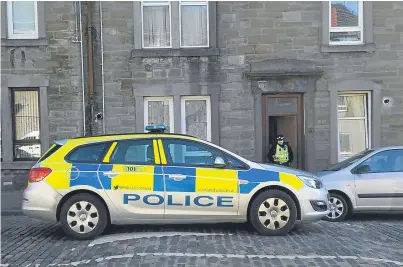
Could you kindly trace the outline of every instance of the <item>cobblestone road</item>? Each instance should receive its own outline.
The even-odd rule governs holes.
[[[114,227],[106,234],[93,241],[77,241],[69,239],[63,235],[59,224],[44,222],[22,216],[12,216],[2,217],[2,229],[1,250],[2,266],[200,266],[363,266],[403,266],[403,216],[375,217],[362,215],[342,223],[329,223],[322,221],[314,224],[300,225],[286,237],[262,237],[250,231],[246,225],[236,225],[226,224],[214,225],[134,226]]]

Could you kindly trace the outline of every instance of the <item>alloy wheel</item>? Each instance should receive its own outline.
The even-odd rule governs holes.
[[[326,216],[330,219],[334,220],[339,218],[343,214],[344,210],[344,206],[341,200],[335,197],[330,197],[329,203],[330,205],[330,211]]]
[[[258,212],[258,216],[261,223],[268,229],[275,230],[283,228],[288,222],[290,218],[290,210],[287,204],[282,199],[278,198],[270,198],[262,202],[259,208]]]
[[[92,203],[85,201],[79,201],[72,205],[69,209],[67,213],[67,221],[70,228],[77,233],[81,234],[85,234],[90,232],[95,229],[98,223],[99,219],[99,213],[96,207]]]

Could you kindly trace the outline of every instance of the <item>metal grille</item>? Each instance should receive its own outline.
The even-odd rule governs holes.
[[[14,160],[31,160],[38,159],[41,154],[40,129],[39,102],[39,91],[36,89],[27,89],[21,90],[16,88],[13,92],[13,113],[14,153]]]

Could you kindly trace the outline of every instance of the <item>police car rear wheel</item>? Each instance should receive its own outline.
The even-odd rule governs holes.
[[[82,193],[83,194],[72,195],[63,205],[61,209],[60,219],[63,231],[68,235],[76,239],[84,240],[94,238],[103,232],[108,224],[107,213],[104,204],[96,197],[90,194]]]
[[[292,198],[285,192],[278,190],[269,190],[261,193],[254,199],[251,205],[249,215],[249,221],[256,231],[264,235],[285,235],[292,229],[296,221],[297,213],[296,205]]]

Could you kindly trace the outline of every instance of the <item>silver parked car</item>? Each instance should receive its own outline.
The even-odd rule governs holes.
[[[330,212],[324,219],[330,221],[341,221],[351,214],[359,212],[366,212],[403,211],[403,146],[398,147],[388,147],[377,149],[366,150],[341,162],[334,165],[318,174],[330,194]]]

